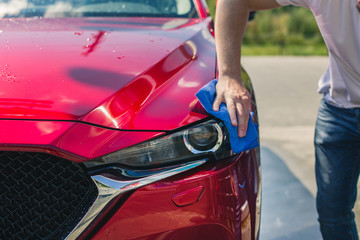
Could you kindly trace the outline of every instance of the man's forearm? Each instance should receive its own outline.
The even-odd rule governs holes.
[[[279,6],[276,0],[219,0],[216,13],[215,26],[215,36],[218,66],[219,70],[218,82],[216,86],[216,97],[213,104],[213,110],[218,111],[222,102],[225,103],[227,108],[232,125],[238,126],[238,136],[242,138],[246,134],[249,117],[250,105],[250,96],[248,92],[242,84],[241,77],[241,48],[242,38],[245,32],[249,14],[252,10],[273,8]]]
[[[241,74],[240,64],[241,48],[242,37],[243,37],[245,31],[249,13],[249,8],[247,5],[247,1],[239,0],[220,0],[217,7],[215,25],[216,39],[216,43],[218,62],[219,72],[222,76],[225,74],[234,78],[240,78]]]

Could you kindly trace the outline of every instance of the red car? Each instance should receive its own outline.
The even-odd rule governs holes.
[[[169,239],[173,240],[208,239],[258,239],[261,195],[261,184],[259,148],[235,154],[230,150],[228,133],[222,122],[208,115],[196,99],[195,94],[201,87],[216,77],[216,58],[213,31],[213,23],[204,0],[1,0],[0,5],[0,212],[0,239],[135,239],[142,240]],[[255,124],[257,120],[255,100],[250,81],[244,72],[243,79],[253,97],[252,108]]]

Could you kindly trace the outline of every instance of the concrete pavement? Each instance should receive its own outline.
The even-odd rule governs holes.
[[[260,240],[322,240],[321,236],[315,207],[315,200],[313,196],[308,190],[289,170],[284,161],[267,147],[261,147],[262,167],[262,209],[260,233]]]

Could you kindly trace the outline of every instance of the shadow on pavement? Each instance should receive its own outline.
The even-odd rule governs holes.
[[[266,147],[261,147],[262,171],[262,209],[260,235],[260,240],[322,240],[317,219],[317,214],[315,204],[315,199],[299,180],[291,173],[281,158]]]

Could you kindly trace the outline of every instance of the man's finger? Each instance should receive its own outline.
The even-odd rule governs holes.
[[[238,103],[236,107],[237,107],[238,123],[238,135],[239,137],[243,137],[246,135],[249,118],[249,113],[247,108],[245,107],[244,109],[244,105],[240,103]]]
[[[213,103],[213,110],[215,111],[219,111],[220,104],[224,101],[222,101],[222,97],[219,96],[219,95],[217,95]]]
[[[245,117],[245,115],[241,117],[241,120],[239,120],[240,123],[238,127],[238,136],[240,137],[244,137],[246,135],[247,131],[248,124],[249,118],[250,117]]]
[[[226,103],[227,108],[231,122],[232,125],[235,126],[238,124],[237,119],[236,109],[232,99],[230,97],[229,99],[225,99],[227,100]]]

